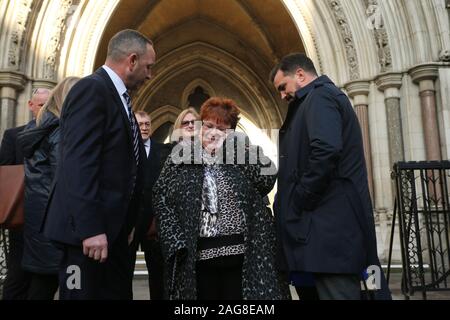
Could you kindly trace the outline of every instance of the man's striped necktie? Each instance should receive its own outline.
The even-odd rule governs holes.
[[[133,150],[137,166],[139,163],[139,134],[137,126],[131,106],[131,98],[127,92],[126,91],[123,95],[127,103],[127,106],[130,124],[132,132],[133,146]]]

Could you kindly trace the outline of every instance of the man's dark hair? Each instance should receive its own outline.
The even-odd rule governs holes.
[[[142,56],[146,52],[148,44],[153,46],[152,41],[138,31],[130,29],[126,29],[119,32],[113,36],[109,42],[108,46],[107,57],[115,61],[119,61],[127,56],[132,53],[136,53]]]
[[[283,57],[279,63],[273,68],[270,74],[270,82],[273,83],[276,73],[280,70],[285,74],[294,74],[297,70],[299,68],[303,69],[304,71],[312,74],[317,75],[317,71],[316,70],[313,61],[304,54],[302,53],[293,53]]]
[[[141,110],[138,111],[137,112],[136,110],[135,115],[138,115],[142,117],[146,117],[150,119],[150,115],[146,112]]]

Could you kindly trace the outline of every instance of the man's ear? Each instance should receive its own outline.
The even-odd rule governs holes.
[[[136,53],[134,53],[129,56],[130,65],[134,68],[134,67],[137,63],[138,57]]]
[[[297,69],[295,74],[299,77],[304,77],[305,75],[305,71],[301,68],[299,68]]]
[[[295,73],[295,75],[297,79],[300,83],[303,83],[305,80],[306,75],[305,71],[301,68],[298,68]]]

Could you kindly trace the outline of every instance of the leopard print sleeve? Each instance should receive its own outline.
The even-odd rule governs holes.
[[[261,147],[253,145],[249,145],[246,151],[247,154],[245,164],[240,165],[248,179],[252,182],[253,186],[259,191],[262,196],[266,195],[273,189],[276,179],[277,170],[275,165],[264,153]]]
[[[174,209],[176,207],[174,204],[174,187],[177,183],[177,171],[180,167],[172,162],[170,154],[164,165],[160,175],[153,188],[153,196],[152,201],[157,224],[157,228],[163,254],[165,260],[168,264],[173,261],[175,254],[179,253],[187,247],[187,241],[181,226],[178,216]]]
[[[253,185],[256,190],[260,193],[263,198],[266,195],[272,190],[276,180],[277,174],[277,169],[274,163],[264,153],[261,147],[251,144],[248,136],[241,132],[235,132],[228,136],[224,144],[224,160],[228,165],[232,161],[234,166],[241,170]]]

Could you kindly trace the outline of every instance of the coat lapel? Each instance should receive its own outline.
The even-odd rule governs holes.
[[[104,79],[118,108],[119,108],[122,118],[128,137],[128,141],[129,151],[132,156],[133,154],[133,135],[129,118],[127,113],[124,108],[122,100],[118,93],[116,88],[113,83],[108,74],[101,66],[96,72],[98,75]],[[140,164],[142,164],[146,158],[145,148],[143,144],[142,139],[139,139],[139,154]],[[132,116],[135,118],[135,123],[138,124],[133,112]],[[138,133],[140,136],[139,128]],[[135,165],[137,163],[134,161]],[[132,158],[134,159],[134,155]]]
[[[104,69],[100,67],[96,72],[99,75],[106,81],[107,85],[109,88],[112,96],[115,102],[121,113],[124,124],[127,129],[127,133],[129,138],[129,144],[131,148],[132,146],[132,140],[133,142],[131,127],[127,112],[125,111],[121,97],[120,97],[114,84],[107,73]]]

